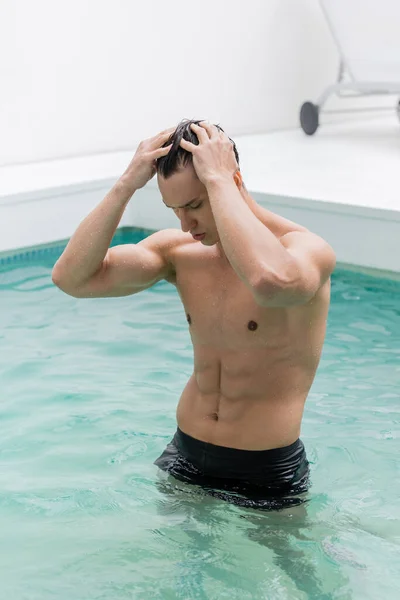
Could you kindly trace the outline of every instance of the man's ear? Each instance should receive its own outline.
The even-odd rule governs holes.
[[[239,190],[240,190],[243,184],[242,176],[241,175],[240,170],[237,170],[234,175],[234,180]]]

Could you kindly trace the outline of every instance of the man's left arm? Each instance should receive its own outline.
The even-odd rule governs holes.
[[[291,269],[286,281],[279,289],[271,290],[267,284],[258,288],[256,301],[261,305],[281,307],[304,304],[310,300],[330,277],[336,265],[336,257],[332,248],[323,238],[309,231],[293,231],[282,236],[279,241],[292,258]]]
[[[206,186],[211,207],[221,243],[226,256],[235,272],[252,293],[256,290],[268,286],[269,292],[280,290],[286,283],[292,269],[293,258],[270,230],[259,220],[246,203],[241,195],[232,175],[228,177],[216,177],[206,182]]]
[[[195,145],[182,139],[179,145],[193,154],[193,165],[198,176],[207,189],[210,203],[222,246],[229,262],[238,276],[251,291],[257,303],[262,306],[288,306],[305,303],[314,295],[333,270],[335,265],[335,256],[333,250],[323,239],[308,231],[288,233],[279,240],[254,214],[243,199],[235,182],[238,176],[238,167],[230,139],[213,125],[202,122],[200,126],[193,123],[191,127],[198,137],[199,144]]]
[[[212,182],[208,182],[207,188],[209,197],[221,242],[229,261],[239,277],[251,290],[257,303],[261,306],[282,307],[305,303],[314,296],[334,270],[336,262],[335,253],[329,244],[320,237],[306,230],[290,232],[278,239],[252,212],[243,200],[232,178],[223,180],[216,179]]]

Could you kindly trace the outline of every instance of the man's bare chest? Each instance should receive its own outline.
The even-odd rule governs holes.
[[[281,345],[285,334],[285,321],[281,309],[270,309],[258,306],[251,291],[238,277],[230,266],[222,266],[211,261],[198,262],[194,261],[189,265],[181,265],[177,267],[175,283],[183,305],[192,338],[196,343],[235,350],[248,347],[275,345],[277,337]]]

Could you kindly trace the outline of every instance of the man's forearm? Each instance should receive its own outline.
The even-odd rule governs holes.
[[[231,265],[238,276],[249,288],[253,289],[266,281],[270,282],[272,286],[279,284],[287,279],[291,265],[291,258],[289,254],[275,236],[253,213],[242,197],[233,179],[216,179],[206,185],[213,214],[223,249]]]
[[[66,289],[73,289],[85,282],[99,270],[110,246],[112,239],[128,203],[134,192],[121,177],[100,203],[81,223],[69,241],[63,253],[56,263],[53,270],[53,279],[61,283]]]

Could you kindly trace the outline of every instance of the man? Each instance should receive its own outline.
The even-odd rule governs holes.
[[[324,340],[330,297],[330,276],[335,266],[335,253],[325,241],[305,228],[259,206],[249,194],[242,180],[236,146],[219,126],[199,121],[183,121],[180,125],[142,142],[127,169],[104,199],[79,226],[53,270],[53,280],[63,291],[77,298],[122,296],[137,293],[164,279],[176,286],[184,306],[194,350],[194,370],[181,396],[177,410],[178,432],[155,464],[179,480],[201,485],[211,494],[241,505],[259,508],[280,508],[302,502],[309,485],[309,467],[304,446],[299,437],[304,404],[316,373]],[[182,229],[168,229],[157,232],[135,245],[109,246],[124,211],[135,191],[143,187],[156,172],[163,201],[178,217]]]

